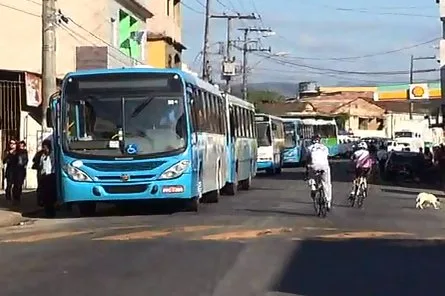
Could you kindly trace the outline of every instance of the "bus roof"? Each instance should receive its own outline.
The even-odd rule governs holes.
[[[183,78],[186,83],[191,83],[205,90],[213,93],[219,95],[221,95],[220,91],[218,87],[207,82],[197,77],[191,73],[183,71],[179,69],[173,68],[167,68],[163,69],[159,68],[143,67],[125,67],[121,68],[117,68],[107,69],[108,68],[98,69],[80,70],[72,72],[66,74],[64,79],[75,76],[100,75],[110,74],[139,73],[166,73],[177,74]]]
[[[334,119],[335,117],[335,116],[324,114],[309,114],[302,112],[287,112],[287,113],[283,115],[279,115],[284,119],[284,118],[303,119],[311,118],[316,119]]]
[[[255,106],[253,104],[242,99],[232,95],[228,93],[223,93],[223,96],[228,99],[229,104],[232,104],[243,107],[250,110],[255,110]]]
[[[284,121],[282,122],[296,122],[301,123],[302,121],[302,119],[300,118],[280,118]]]
[[[330,120],[318,119],[309,118],[307,119],[302,119],[302,123],[304,124],[317,125],[336,125],[336,123],[334,119]]]
[[[270,114],[262,113],[256,113],[255,116],[259,116],[268,117],[271,119],[283,122],[283,118],[275,116]]]

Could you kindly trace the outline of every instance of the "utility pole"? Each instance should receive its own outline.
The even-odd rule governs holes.
[[[209,36],[210,32],[209,28],[210,18],[210,0],[206,0],[206,4],[205,5],[206,9],[205,14],[204,35],[203,56],[202,75],[202,79],[205,80],[209,80],[210,75],[208,67],[209,67],[208,55],[209,45]]]
[[[409,81],[410,85],[414,83],[414,61],[421,60],[436,60],[436,57],[434,56],[414,57],[414,55],[411,55],[410,58],[410,64],[409,77]],[[409,106],[409,117],[411,121],[413,118],[414,108],[414,104],[410,97],[409,90],[407,99],[410,101]]]
[[[56,76],[56,6],[55,4],[56,0],[42,0],[42,106],[43,112],[42,125],[43,131],[48,131],[48,124],[46,120],[47,109],[49,105],[49,98],[53,93],[57,91]]]
[[[271,52],[271,48],[265,49],[261,48],[257,49],[253,49],[249,48],[248,43],[249,43],[248,36],[250,32],[264,32],[264,33],[273,31],[269,28],[239,28],[239,30],[243,31],[243,49],[242,72],[242,90],[243,100],[247,100],[248,96],[247,69],[248,62],[247,57],[249,52],[262,51],[266,51]]]
[[[231,55],[231,49],[232,45],[231,36],[231,22],[233,19],[244,20],[255,20],[260,18],[253,13],[249,15],[234,14],[234,15],[223,14],[221,15],[211,15],[210,18],[221,19],[227,19],[227,25],[226,48],[226,55],[223,62],[222,71],[222,76],[226,82],[227,92],[231,93],[231,87],[230,83],[231,81],[231,77],[236,75],[236,69],[234,59]]]

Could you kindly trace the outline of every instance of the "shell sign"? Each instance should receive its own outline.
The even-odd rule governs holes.
[[[429,99],[429,93],[428,84],[412,84],[410,85],[409,94],[409,99],[413,100],[424,99]]]

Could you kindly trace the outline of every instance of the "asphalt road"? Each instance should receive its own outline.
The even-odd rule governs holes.
[[[219,204],[203,205],[199,214],[180,212],[148,213],[138,207],[133,215],[113,209],[108,209],[98,217],[86,218],[62,217],[54,220],[36,219],[32,218],[22,226],[0,229],[0,283],[2,296],[25,295],[43,296],[136,295],[220,296],[281,295],[374,295],[445,295],[445,285],[441,284],[445,273],[445,214],[443,210],[418,210],[414,208],[416,194],[420,189],[373,185],[364,209],[348,208],[345,201],[351,185],[345,162],[335,162],[333,171],[334,209],[325,220],[315,217],[301,169],[287,169],[278,177],[259,176],[254,180],[252,191],[239,193],[236,197],[223,197]]]

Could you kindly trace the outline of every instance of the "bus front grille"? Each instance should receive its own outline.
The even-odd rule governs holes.
[[[149,162],[145,162],[123,163],[85,163],[85,165],[97,171],[115,172],[128,171],[137,171],[152,170],[160,166],[166,162],[162,161],[150,161]]]

